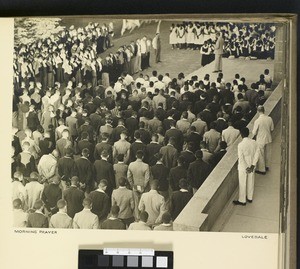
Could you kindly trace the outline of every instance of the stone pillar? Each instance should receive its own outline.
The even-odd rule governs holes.
[[[283,79],[285,70],[286,60],[286,49],[287,39],[286,41],[287,35],[287,26],[282,23],[277,25],[275,36],[275,45],[274,66],[274,73],[273,80],[276,86],[282,79]]]

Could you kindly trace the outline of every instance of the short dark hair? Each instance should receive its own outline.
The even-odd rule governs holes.
[[[118,215],[120,211],[120,209],[118,205],[113,205],[111,208],[111,214],[115,216],[119,216]]]
[[[144,157],[144,152],[142,150],[138,150],[136,153],[136,158],[141,159]]]
[[[250,132],[249,131],[249,130],[246,126],[244,129],[243,127],[240,131],[241,136],[244,138],[244,137],[248,137]]]
[[[203,157],[203,152],[201,150],[197,150],[195,154],[195,157],[198,159],[202,159]]]
[[[140,220],[144,222],[147,222],[149,215],[146,211],[142,211],[140,214]]]
[[[165,212],[162,216],[162,222],[166,224],[170,223],[172,219],[171,216],[172,215],[168,212]]]
[[[121,186],[123,187],[127,185],[126,184],[127,181],[125,177],[120,177],[118,181],[120,187]]]

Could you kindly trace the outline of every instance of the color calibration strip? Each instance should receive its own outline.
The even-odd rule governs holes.
[[[155,251],[151,249],[138,249],[116,248],[108,248],[110,249],[98,250],[79,250],[79,264],[78,269],[116,269],[120,268],[137,269],[156,268],[173,269],[173,251]]]

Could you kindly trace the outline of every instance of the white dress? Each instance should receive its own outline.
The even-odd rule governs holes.
[[[172,27],[170,28],[170,32],[169,41],[170,45],[173,45],[178,43],[177,38],[177,27]]]

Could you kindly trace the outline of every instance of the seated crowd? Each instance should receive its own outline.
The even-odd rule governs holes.
[[[267,59],[269,58],[274,59],[275,42],[275,34],[276,28],[274,24],[240,23],[218,23],[185,22],[175,25],[174,23],[170,28],[170,33],[169,42],[174,50],[175,48],[182,49],[201,49],[204,45],[204,49],[200,50],[202,54],[213,54],[213,45],[216,40],[216,33],[221,31],[224,38],[224,57],[237,58],[262,59]]]
[[[151,77],[140,74],[135,80],[127,73],[122,73],[115,84],[105,88],[93,87],[91,81],[75,84],[71,80],[66,87],[56,83],[54,88],[44,91],[40,82],[31,82],[32,90],[25,82],[21,82],[20,87],[15,89],[13,103],[12,162],[14,227],[86,228],[148,230],[172,230],[172,223],[221,159],[239,136],[239,130],[245,127],[256,113],[256,107],[263,104],[271,91],[272,79],[267,69],[257,82],[247,86],[246,79],[237,74],[232,82],[226,82],[220,72],[215,82],[211,81],[208,73],[202,80],[195,75],[188,81],[182,72],[175,78],[170,78],[169,74],[160,75],[154,70]]]

